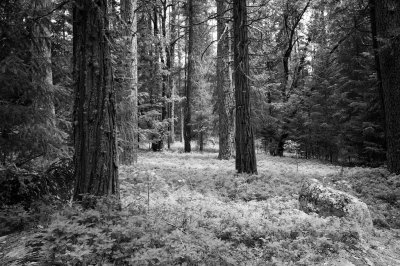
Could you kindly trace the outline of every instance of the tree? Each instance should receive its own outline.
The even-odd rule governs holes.
[[[35,103],[47,111],[48,120],[53,127],[55,123],[55,110],[53,96],[54,98],[54,92],[52,68],[51,53],[51,47],[50,16],[43,16],[42,13],[52,5],[51,0],[33,1],[34,9],[34,15],[39,17],[38,18],[33,25],[32,33],[34,37],[32,45],[32,55],[36,69],[33,75],[33,85],[44,88],[36,90],[42,92],[42,94],[38,94],[39,98]]]
[[[219,152],[218,159],[228,159],[232,156],[231,145],[231,135],[232,125],[229,113],[230,87],[229,80],[227,80],[230,74],[230,67],[229,60],[230,56],[229,51],[230,43],[229,35],[230,29],[228,25],[228,21],[224,14],[227,12],[227,5],[224,0],[217,0],[217,38],[218,42],[217,49],[217,77],[216,88],[217,100],[218,124],[219,148]]]
[[[138,79],[137,41],[137,17],[135,13],[137,5],[137,0],[123,0],[121,3],[121,10],[124,26],[124,30],[125,62],[125,73],[123,91],[122,101],[120,110],[122,111],[119,131],[122,139],[121,143],[122,149],[120,156],[121,163],[126,164],[132,164],[137,162],[138,138],[138,108],[137,99],[138,91],[137,87]]]
[[[375,16],[376,30],[379,42],[379,59],[383,93],[385,113],[387,155],[388,167],[390,171],[399,174],[400,172],[400,109],[400,48],[400,4],[398,1],[383,0],[375,2]]]
[[[194,88],[194,63],[195,65],[194,58],[194,32],[193,28],[194,24],[194,20],[193,15],[194,17],[193,6],[193,0],[188,0],[187,6],[188,10],[187,9],[188,23],[188,53],[187,51],[188,56],[186,84],[185,91],[185,97],[186,97],[184,105],[184,152],[191,152],[192,124],[191,126],[192,99],[191,95]]]
[[[113,84],[110,49],[108,39],[108,19],[107,0],[92,1],[76,0],[73,9],[73,74],[75,82],[74,125],[74,146],[75,150],[74,161],[74,170],[76,181],[74,198],[80,200],[83,194],[101,195],[119,195],[117,151],[116,146],[116,125],[115,94]]]
[[[249,57],[248,48],[249,42],[248,38],[246,0],[233,0],[233,19],[234,41],[234,71],[235,89],[236,111],[236,133],[235,137],[236,149],[236,170],[240,173],[257,173],[257,169],[255,151],[253,131],[251,123],[250,93],[249,74]]]

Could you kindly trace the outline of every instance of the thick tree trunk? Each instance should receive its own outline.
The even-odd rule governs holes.
[[[125,43],[125,57],[126,77],[124,81],[122,103],[121,103],[123,112],[119,130],[120,134],[122,151],[119,158],[122,164],[126,164],[129,165],[137,162],[138,142],[138,112],[137,95],[138,71],[137,67],[138,62],[137,55],[137,18],[135,12],[137,4],[137,0],[121,0],[121,8],[122,18],[125,24],[125,31],[124,35]]]
[[[378,40],[382,40],[379,44],[379,57],[381,73],[386,122],[387,156],[389,171],[399,174],[400,170],[400,104],[400,35],[398,30],[400,27],[400,2],[391,0],[381,0],[375,2],[376,25]]]
[[[232,126],[229,114],[228,105],[230,89],[229,78],[229,41],[229,32],[230,30],[227,26],[228,20],[224,17],[227,9],[228,8],[224,0],[217,0],[217,38],[218,42],[217,49],[217,70],[216,68],[217,80],[216,86],[217,94],[218,125],[219,145],[219,154],[217,158],[227,160],[232,156],[231,147],[231,139],[230,135]]]
[[[253,131],[251,123],[250,93],[249,74],[248,34],[247,25],[247,19],[246,0],[233,0],[233,18],[234,40],[234,58],[235,80],[236,117],[236,170],[240,173],[257,173],[257,169]]]
[[[112,76],[110,51],[107,34],[108,28],[107,0],[94,1],[76,0],[73,10],[73,66],[75,86],[74,123],[74,146],[75,150],[74,161],[74,170],[76,181],[74,196],[75,200],[80,200],[83,194],[101,195],[119,195],[117,150],[116,145],[116,128],[115,95]]]
[[[193,0],[188,0],[188,54],[188,58],[186,82],[185,95],[186,98],[184,108],[184,152],[191,152],[191,139],[192,135],[191,114],[192,110],[191,109],[192,101],[191,97],[194,86],[194,76],[193,78],[194,72],[194,43],[193,18],[194,14],[193,9]]]
[[[33,78],[33,83],[39,93],[37,94],[39,99],[36,102],[38,110],[45,110],[42,114],[50,126],[51,127],[55,127],[55,117],[54,94],[51,51],[51,35],[50,28],[51,24],[49,16],[43,16],[52,4],[51,0],[33,1],[34,15],[42,18],[34,22],[32,30],[33,37],[32,50],[32,56],[35,67]]]

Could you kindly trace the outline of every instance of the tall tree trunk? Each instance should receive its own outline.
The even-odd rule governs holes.
[[[76,181],[74,198],[80,200],[83,194],[101,195],[115,195],[119,196],[118,167],[116,143],[116,126],[115,95],[112,76],[110,50],[108,40],[108,23],[107,0],[94,1],[76,0],[73,9],[73,74],[75,82],[74,125],[74,146],[75,150],[74,161],[74,170]]]
[[[236,170],[240,173],[257,173],[255,149],[253,131],[251,123],[250,93],[249,74],[249,60],[248,47],[249,43],[248,38],[247,19],[246,0],[233,0],[233,18],[234,40],[234,53],[235,87],[236,113]]]
[[[227,104],[227,100],[229,100],[229,95],[226,95],[230,92],[229,75],[229,41],[229,32],[230,30],[227,25],[228,21],[224,16],[227,9],[227,5],[224,0],[217,0],[217,38],[218,42],[217,49],[217,70],[216,68],[217,80],[216,86],[217,94],[218,125],[219,145],[219,154],[217,158],[227,160],[232,156],[231,147],[230,131],[232,127]]]
[[[175,51],[176,40],[177,36],[175,23],[176,25],[176,0],[171,0],[170,27],[170,39],[171,39],[168,51],[169,51],[167,61],[169,72],[169,77],[168,81],[169,81],[170,94],[169,115],[170,120],[169,125],[169,144],[175,142],[175,96],[176,92],[175,83],[173,78]]]
[[[384,94],[382,86],[382,75],[380,66],[379,51],[379,46],[377,33],[376,16],[376,9],[375,11],[376,0],[369,0],[370,14],[371,27],[372,39],[373,48],[374,50],[375,64],[377,76],[377,82],[378,90],[380,98],[382,114],[382,119],[381,120],[382,126],[384,129],[386,128],[385,121],[385,117]],[[385,138],[385,142],[383,145],[386,150],[386,136]],[[386,130],[385,129],[385,134],[386,134]]]
[[[186,84],[185,95],[186,97],[184,109],[184,152],[191,152],[191,139],[192,135],[191,116],[191,109],[192,101],[191,97],[194,86],[194,76],[193,78],[194,72],[194,43],[193,18],[194,14],[193,9],[193,0],[188,0],[188,10],[187,14],[188,18],[188,53],[187,51],[188,58]]]
[[[232,34],[233,36],[232,27],[228,32],[228,66],[229,88],[229,92],[227,102],[229,102],[228,106],[228,111],[231,129],[230,127],[230,136],[229,134],[230,142],[230,149],[233,156],[235,152],[235,137],[236,125],[235,127],[236,121],[235,122],[236,118],[235,119],[236,112],[234,89],[234,77],[233,64],[234,58],[233,60],[234,55],[233,48],[233,39]],[[230,12],[230,17],[232,13],[233,12]]]
[[[400,36],[399,32],[400,24],[400,2],[391,0],[381,0],[375,2],[376,27],[378,40],[382,40],[379,44],[379,60],[381,73],[386,122],[386,130],[387,158],[389,171],[399,174],[400,170],[400,104]]]
[[[160,15],[161,19],[161,29],[162,37],[163,37],[160,41],[160,47],[159,45],[160,50],[161,66],[161,68],[165,70],[169,70],[168,67],[168,62],[166,62],[169,55],[169,47],[170,46],[166,45],[167,35],[166,23],[167,15],[167,1],[165,0],[166,1],[161,1],[162,3],[162,11]],[[166,99],[168,92],[167,93],[168,88],[167,87],[169,83],[168,82],[168,75],[163,70],[162,75],[162,95],[163,101],[161,115],[162,113],[162,121],[163,121],[168,118],[168,113],[167,109],[168,104]]]
[[[51,24],[49,16],[43,16],[51,6],[52,2],[51,0],[43,0],[37,1],[33,1],[34,16],[42,17],[34,22],[32,32],[33,36],[32,51],[32,56],[35,67],[33,78],[33,83],[38,92],[37,109],[46,111],[43,114],[50,127],[55,127],[55,117],[54,94],[51,51],[51,35],[50,28]]]
[[[182,40],[178,40],[178,47],[177,51],[178,57],[178,73],[177,90],[180,95],[180,96],[184,96],[184,92],[182,88],[182,48],[180,44]],[[184,141],[184,117],[183,104],[181,101],[179,105],[180,129],[180,142],[183,143]],[[180,29],[178,26],[178,36],[180,36]],[[180,16],[178,13],[178,21],[180,20]]]
[[[164,63],[162,52],[162,41],[159,35],[159,21],[158,23],[159,17],[158,6],[154,6],[153,11],[153,25],[154,35],[156,42],[154,47],[155,61],[156,61],[154,65],[155,69],[155,86],[157,90],[157,96],[161,90],[161,96],[164,98],[165,96],[165,89],[163,79],[164,79],[162,74],[161,67]],[[152,151],[162,151],[164,143],[163,142],[163,133],[158,126],[153,130],[157,130],[156,134],[158,137],[157,141],[153,140],[152,145]],[[164,99],[163,102],[161,106],[161,122],[166,118],[166,112]]]
[[[124,40],[125,38],[125,57],[126,77],[124,81],[122,102],[123,116],[119,130],[122,139],[121,143],[122,149],[120,156],[121,163],[129,165],[132,164],[137,163],[138,143],[138,113],[137,94],[138,94],[137,87],[138,79],[137,66],[138,62],[137,57],[137,17],[135,13],[137,4],[137,0],[121,0],[121,8],[122,18],[125,25]]]

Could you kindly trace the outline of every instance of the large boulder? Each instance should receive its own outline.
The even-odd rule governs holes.
[[[304,182],[301,188],[299,197],[300,209],[307,213],[314,212],[324,217],[331,216],[335,216],[343,218],[347,220],[355,222],[364,230],[371,231],[373,227],[371,216],[367,205],[355,197],[347,193],[331,188],[325,186],[316,179],[311,179]]]

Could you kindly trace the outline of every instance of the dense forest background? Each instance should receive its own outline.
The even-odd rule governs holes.
[[[31,0],[1,0],[0,5],[0,157],[1,197],[5,215],[20,218],[19,212],[27,212],[38,197],[62,205],[74,201],[93,207],[93,197],[115,196],[117,200],[115,209],[120,210],[120,175],[125,176],[124,167],[138,166],[138,158],[150,155],[144,150],[150,150],[156,159],[164,151],[178,149],[181,153],[205,152],[216,149],[220,160],[235,159],[236,173],[258,174],[256,154],[268,154],[269,158],[289,156],[306,160],[318,160],[342,167],[382,167],[395,174],[400,174],[400,47],[400,5],[397,1],[353,0],[344,1],[324,0],[198,0]]]
[[[300,157],[317,158],[343,164],[376,166],[384,163],[386,154],[383,103],[376,63],[376,53],[372,23],[373,6],[367,1],[253,1],[248,4],[248,48],[250,95],[252,106],[250,117],[257,146],[274,156],[282,156],[285,144],[298,150]],[[208,141],[218,139],[222,144],[220,158],[229,158],[234,149],[233,129],[235,124],[234,65],[232,10],[227,2],[218,6],[212,1],[195,1],[188,10],[189,3],[178,1],[147,1],[135,3],[134,11],[122,1],[110,1],[104,14],[108,32],[106,38],[109,45],[118,133],[118,145],[121,163],[133,161],[125,153],[134,154],[138,148],[132,146],[137,134],[139,143],[151,142],[153,151],[168,149],[173,142],[186,140],[185,151],[190,151],[189,140],[198,141],[200,151]],[[4,1],[1,5],[1,89],[1,156],[3,165],[15,164],[22,167],[38,158],[72,157],[74,85],[77,81],[73,77],[73,33],[72,2],[36,1]]]

